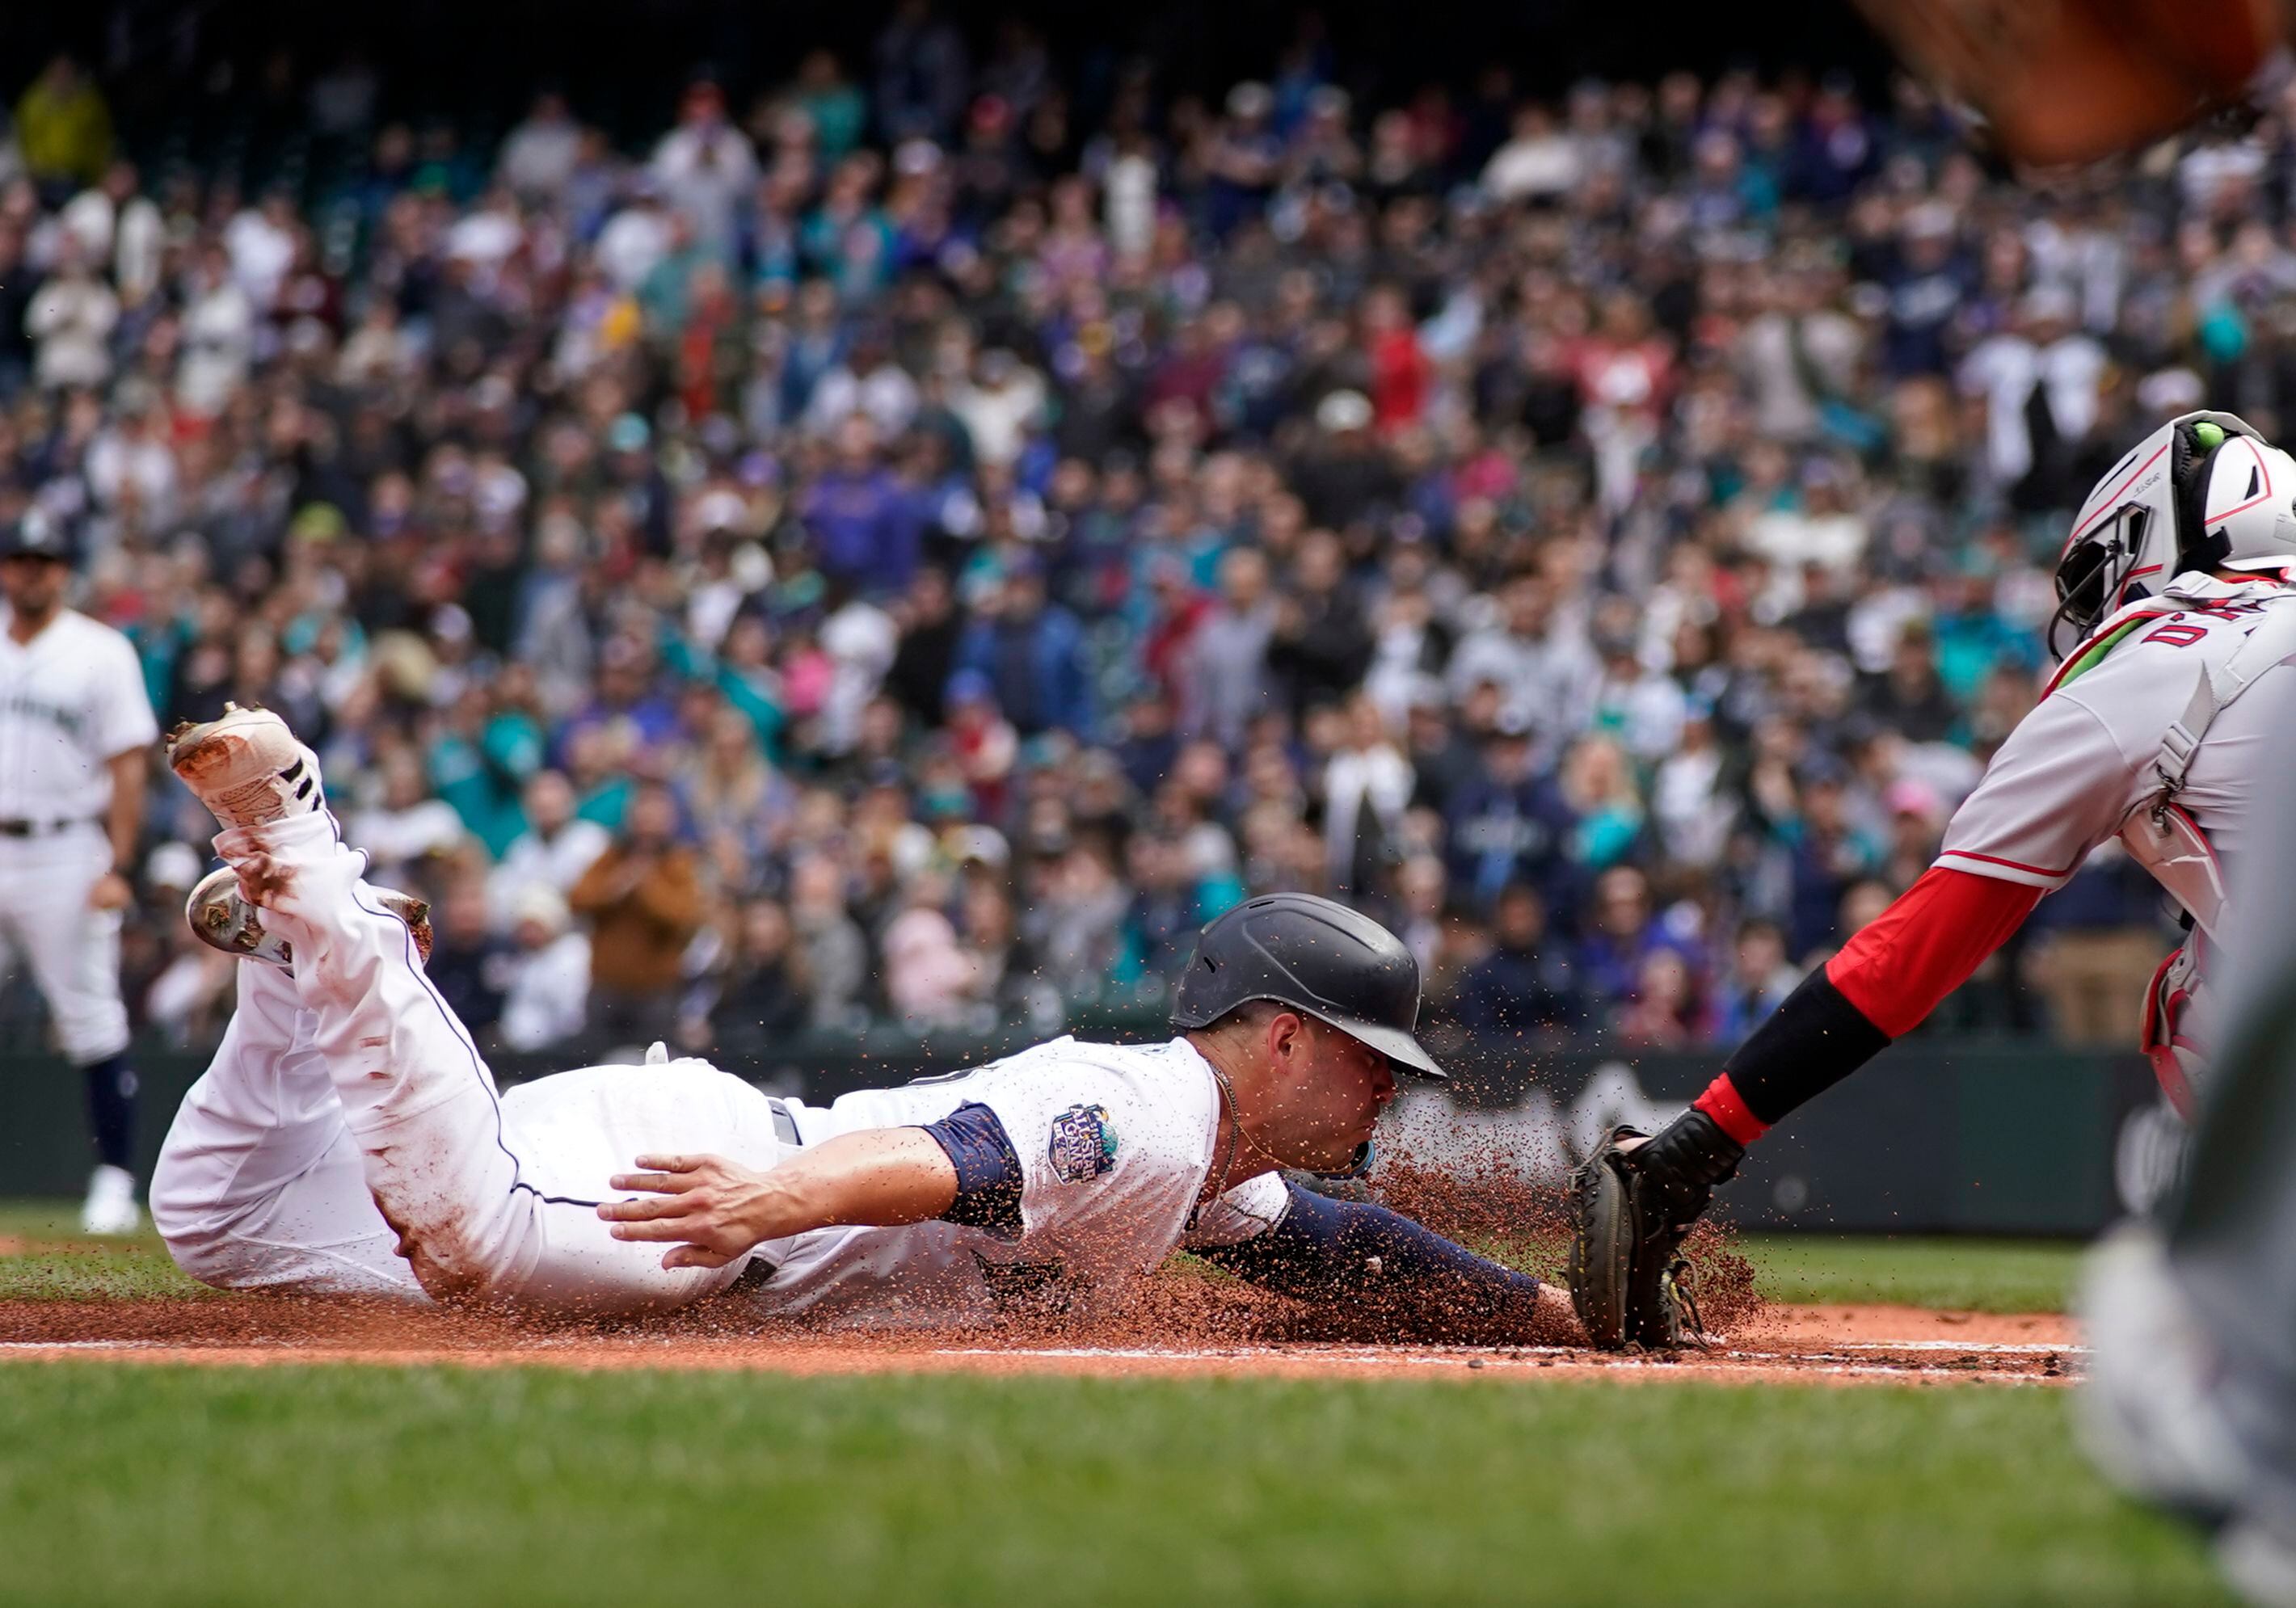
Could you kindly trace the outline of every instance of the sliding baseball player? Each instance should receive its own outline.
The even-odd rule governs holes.
[[[1415,1332],[1528,1338],[1570,1325],[1562,1298],[1376,1205],[1335,1202],[1286,1182],[1282,1169],[1340,1170],[1358,1158],[1401,1073],[1442,1076],[1414,1037],[1420,980],[1410,952],[1380,925],[1330,901],[1289,894],[1250,901],[1210,925],[1176,1001],[1173,1039],[1139,1047],[1057,1040],[947,1079],[850,1095],[824,1108],[775,1098],[697,1059],[577,1069],[500,1094],[469,1036],[423,975],[419,907],[363,881],[364,856],[340,841],[313,757],[269,711],[236,710],[174,736],[169,763],[225,827],[215,844],[231,875],[193,895],[194,930],[243,957],[237,1013],[210,1069],[184,1101],[154,1179],[152,1209],[174,1257],[191,1275],[221,1286],[489,1301],[587,1313],[660,1312],[731,1291],[761,1311],[870,1323],[951,1323],[1091,1301],[1151,1271],[1181,1246],[1295,1296],[1388,1303]]]

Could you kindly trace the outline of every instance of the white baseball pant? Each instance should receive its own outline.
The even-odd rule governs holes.
[[[662,1269],[662,1245],[616,1241],[594,1212],[612,1172],[629,1170],[637,1153],[709,1152],[764,1169],[783,1155],[766,1095],[702,1062],[582,1069],[539,1079],[501,1097],[469,1034],[424,977],[410,931],[361,877],[365,857],[341,843],[328,815],[223,833],[215,846],[263,905],[266,923],[292,945],[292,977],[242,975],[239,1019],[171,1131],[152,1189],[153,1214],[180,1266],[211,1284],[410,1295],[409,1281],[433,1298],[496,1300],[592,1314],[631,1313],[678,1308],[733,1284],[743,1268]],[[243,974],[273,969],[245,961]]]
[[[53,1021],[59,1046],[73,1065],[86,1066],[122,1053],[130,1043],[129,1023],[119,988],[121,912],[92,910],[87,900],[94,885],[111,867],[111,848],[100,826],[93,824],[36,839],[0,839],[0,975],[18,956],[29,965]]]

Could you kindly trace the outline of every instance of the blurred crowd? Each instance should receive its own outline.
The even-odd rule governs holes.
[[[1027,27],[977,41],[908,0],[859,62],[816,52],[752,104],[701,78],[667,96],[658,143],[625,151],[547,94],[488,152],[312,94],[359,158],[324,188],[242,190],[230,172],[143,171],[114,149],[99,85],[58,61],[16,101],[0,186],[0,518],[38,503],[78,531],[85,608],[134,638],[163,726],[252,699],[284,711],[320,754],[333,806],[381,880],[433,900],[439,984],[473,1026],[513,1048],[658,1038],[730,1054],[808,1027],[1052,1025],[1085,1006],[1155,1005],[1199,923],[1253,891],[1327,891],[1387,918],[1423,958],[1438,1008],[1471,1031],[1728,1044],[1930,862],[1946,818],[2033,697],[2065,512],[2143,430],[2203,400],[2278,430],[2296,381],[2295,124],[2277,119],[2058,190],[2002,182],[1915,86],[1876,104],[1841,83],[1727,76],[1529,93],[1501,66],[1390,105],[1357,104],[1314,31],[1216,100],[1173,94],[1139,61],[1088,109]],[[2102,856],[1948,1016],[1950,1024],[2112,1037],[2161,947],[2142,876]],[[147,1021],[195,1041],[229,1008],[230,964],[195,948],[168,909],[206,863],[207,822],[163,776],[134,972]]]

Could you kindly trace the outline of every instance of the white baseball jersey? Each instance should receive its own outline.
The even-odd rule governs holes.
[[[19,644],[8,629],[9,611],[0,604],[0,820],[27,820],[43,824],[100,819],[109,808],[112,786],[106,762],[118,754],[152,743],[159,734],[134,647],[119,632],[73,610],[64,609],[29,643]]]
[[[1065,1037],[964,1074],[894,1088],[857,1091],[823,1109],[788,1103],[807,1144],[857,1129],[927,1126],[972,1103],[994,1112],[1023,1168],[1021,1234],[1012,1238],[947,1222],[824,1230],[759,1247],[758,1255],[779,1269],[754,1295],[768,1309],[865,1314],[873,1322],[906,1315],[925,1322],[992,1316],[1008,1300],[1031,1300],[1050,1279],[1068,1296],[1150,1273],[1177,1248],[1233,1244],[1263,1231],[1282,1217],[1289,1197],[1280,1177],[1265,1173],[1229,1191],[1194,1215],[1195,1202],[1224,1159],[1214,1153],[1221,1103],[1207,1061],[1185,1038],[1144,1047],[1089,1043]]]
[[[2054,890],[2070,880],[2089,852],[2150,810],[2163,787],[2156,768],[2169,729],[2185,715],[2203,670],[2221,668],[2269,612],[2296,609],[2296,588],[2267,580],[2228,582],[2189,573],[2172,583],[2175,595],[2120,611],[2068,660],[2049,690],[1997,751],[1982,779],[1949,823],[1936,866]],[[2266,812],[2257,791],[2267,747],[2286,743],[2296,728],[2296,669],[2283,663],[2266,669],[2245,695],[2222,710],[2194,754],[2176,800],[2224,865],[2235,864],[2257,831],[2286,828]],[[2120,633],[2100,657],[2094,651]]]

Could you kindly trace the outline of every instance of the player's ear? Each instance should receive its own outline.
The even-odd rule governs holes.
[[[1270,1017],[1267,1025],[1266,1046],[1272,1062],[1287,1064],[1296,1060],[1306,1049],[1307,1023],[1301,1016],[1291,1011],[1278,1011]]]

